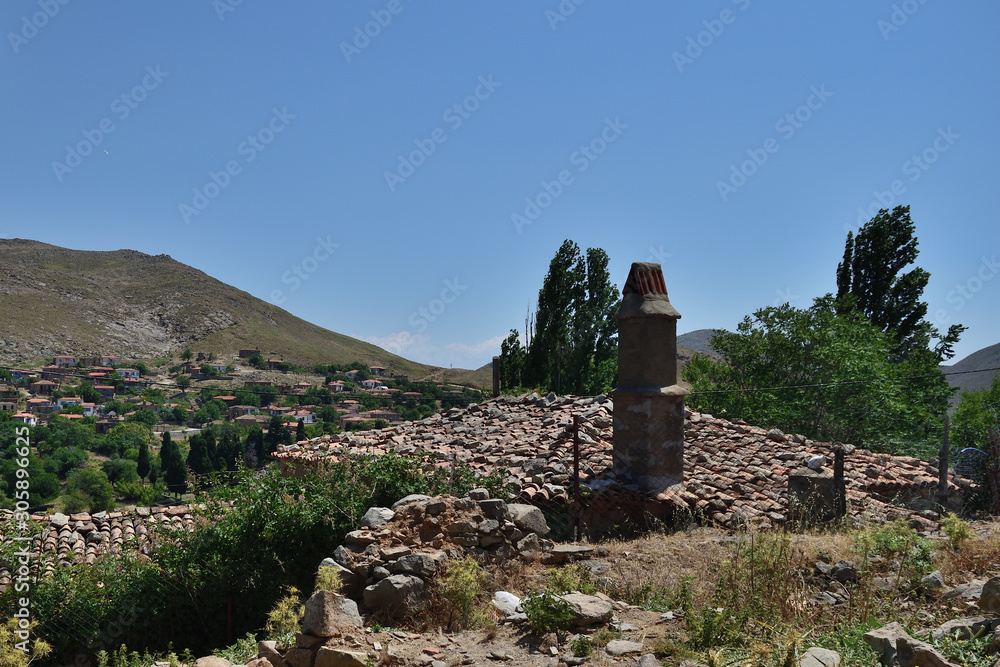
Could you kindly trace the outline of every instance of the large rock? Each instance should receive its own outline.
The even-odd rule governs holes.
[[[932,632],[932,636],[935,641],[939,641],[948,635],[963,641],[989,635],[993,626],[993,620],[984,616],[976,616],[956,619],[946,622]]]
[[[314,667],[316,653],[313,649],[297,648],[289,648],[284,655],[284,659],[289,667]]]
[[[548,534],[549,528],[540,509],[532,505],[515,503],[507,505],[507,509],[513,523],[519,528],[526,531],[533,532],[541,536]]]
[[[395,574],[413,574],[425,579],[430,577],[437,571],[437,563],[431,555],[423,553],[417,553],[404,556],[389,564],[389,571]]]
[[[363,624],[356,602],[346,597],[324,590],[320,590],[315,593],[306,601],[302,627],[305,634],[321,637],[330,637],[349,628],[362,628]]]
[[[580,627],[600,623],[606,623],[610,621],[613,615],[613,609],[611,604],[600,597],[576,593],[559,596],[571,605],[574,613],[574,625]]]
[[[643,643],[625,640],[612,640],[607,643],[605,650],[608,654],[615,657],[632,654],[640,654],[643,649]]]
[[[232,663],[228,660],[217,656],[209,656],[196,659],[192,667],[231,667]]]
[[[276,646],[277,642],[272,640],[258,642],[258,657],[267,659],[271,663],[272,667],[287,667],[282,655],[278,652]]]
[[[373,507],[368,509],[359,521],[360,527],[380,528],[390,521],[394,517],[395,513],[392,509],[380,507]]]
[[[338,648],[321,647],[317,655],[314,667],[365,667],[368,663],[368,655],[364,653]]]
[[[420,601],[419,597],[425,586],[424,581],[418,576],[407,574],[396,574],[385,578],[373,585],[366,588],[363,593],[364,604],[373,611],[381,611],[391,617],[398,617],[417,612],[419,607]]]
[[[882,659],[883,664],[892,665],[896,661],[900,667],[958,667],[946,660],[930,644],[911,638],[898,622],[888,624],[877,630],[870,631],[863,636],[865,640]]]
[[[340,592],[349,597],[353,598],[359,596],[364,587],[366,580],[364,576],[359,575],[333,558],[326,558],[320,563],[320,568],[327,567],[332,567],[336,572],[341,584]]]
[[[987,580],[983,586],[978,602],[979,608],[986,612],[993,613],[1000,612],[1000,576]]]
[[[433,499],[431,497],[423,494],[410,494],[397,501],[392,505],[391,510],[397,510],[404,506],[411,504],[429,501]]]
[[[798,667],[840,667],[842,663],[841,656],[835,651],[819,647],[811,647],[801,655],[798,663]]]

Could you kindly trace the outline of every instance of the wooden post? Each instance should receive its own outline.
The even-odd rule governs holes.
[[[846,517],[846,487],[844,471],[845,461],[845,453],[843,447],[837,447],[834,452],[834,480],[836,491],[836,503],[835,512],[837,520]]]
[[[492,383],[493,397],[498,397],[500,394],[500,356],[494,356],[492,362]]]
[[[949,454],[950,449],[949,444],[949,438],[950,422],[949,417],[946,413],[944,425],[944,434],[943,443],[939,453],[939,472],[938,489],[939,503],[944,505],[948,494],[948,480]]]
[[[579,415],[574,413],[573,420],[573,474],[574,496],[574,534],[575,540],[579,540],[580,534],[580,520],[582,511],[582,507],[580,497],[580,459],[579,436]]]

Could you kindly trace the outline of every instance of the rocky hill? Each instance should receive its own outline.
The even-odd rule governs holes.
[[[1000,367],[1000,343],[976,351],[951,366],[941,366],[942,370],[947,373],[952,373],[948,377],[949,383],[963,391],[973,391],[989,388]]]
[[[366,362],[415,379],[433,379],[485,387],[490,378],[486,372],[436,368],[413,362],[366,343],[315,325],[165,255],[153,256],[131,250],[101,251],[78,251],[22,239],[0,239],[0,362],[7,365],[34,364],[56,354],[96,355],[114,352],[127,359],[152,359],[169,355],[187,347],[198,352],[233,355],[241,348],[258,348],[265,354],[298,364]]]

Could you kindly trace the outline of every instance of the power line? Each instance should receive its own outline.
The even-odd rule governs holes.
[[[994,371],[1000,371],[1000,367],[995,367],[966,371],[942,372],[938,374],[908,375],[895,378],[874,378],[858,380],[850,380],[822,383],[815,383],[775,387],[736,389],[691,391],[690,395],[738,393],[745,393],[775,391],[790,389],[803,389],[866,384],[898,382],[907,380],[936,378],[941,376],[956,375]]]

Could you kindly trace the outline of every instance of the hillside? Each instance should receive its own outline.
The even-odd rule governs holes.
[[[974,352],[951,366],[941,366],[942,371],[951,373],[960,372],[964,374],[948,376],[949,383],[963,391],[971,391],[984,389],[989,387],[998,371],[994,370],[983,370],[1000,368],[1000,343],[999,343]]]
[[[0,364],[35,364],[56,354],[94,355],[114,352],[127,359],[154,359],[185,349],[231,357],[241,348],[258,347],[266,357],[276,357],[301,365],[344,363],[356,360],[386,368],[414,379],[433,379],[487,387],[483,372],[433,367],[413,362],[370,344],[314,325],[165,255],[152,256],[132,250],[100,251],[77,251],[28,240],[0,239]]]
[[[694,331],[678,335],[677,340],[677,345],[684,348],[707,355],[717,355],[710,344],[710,340],[715,334],[717,330],[711,329],[700,329]]]

